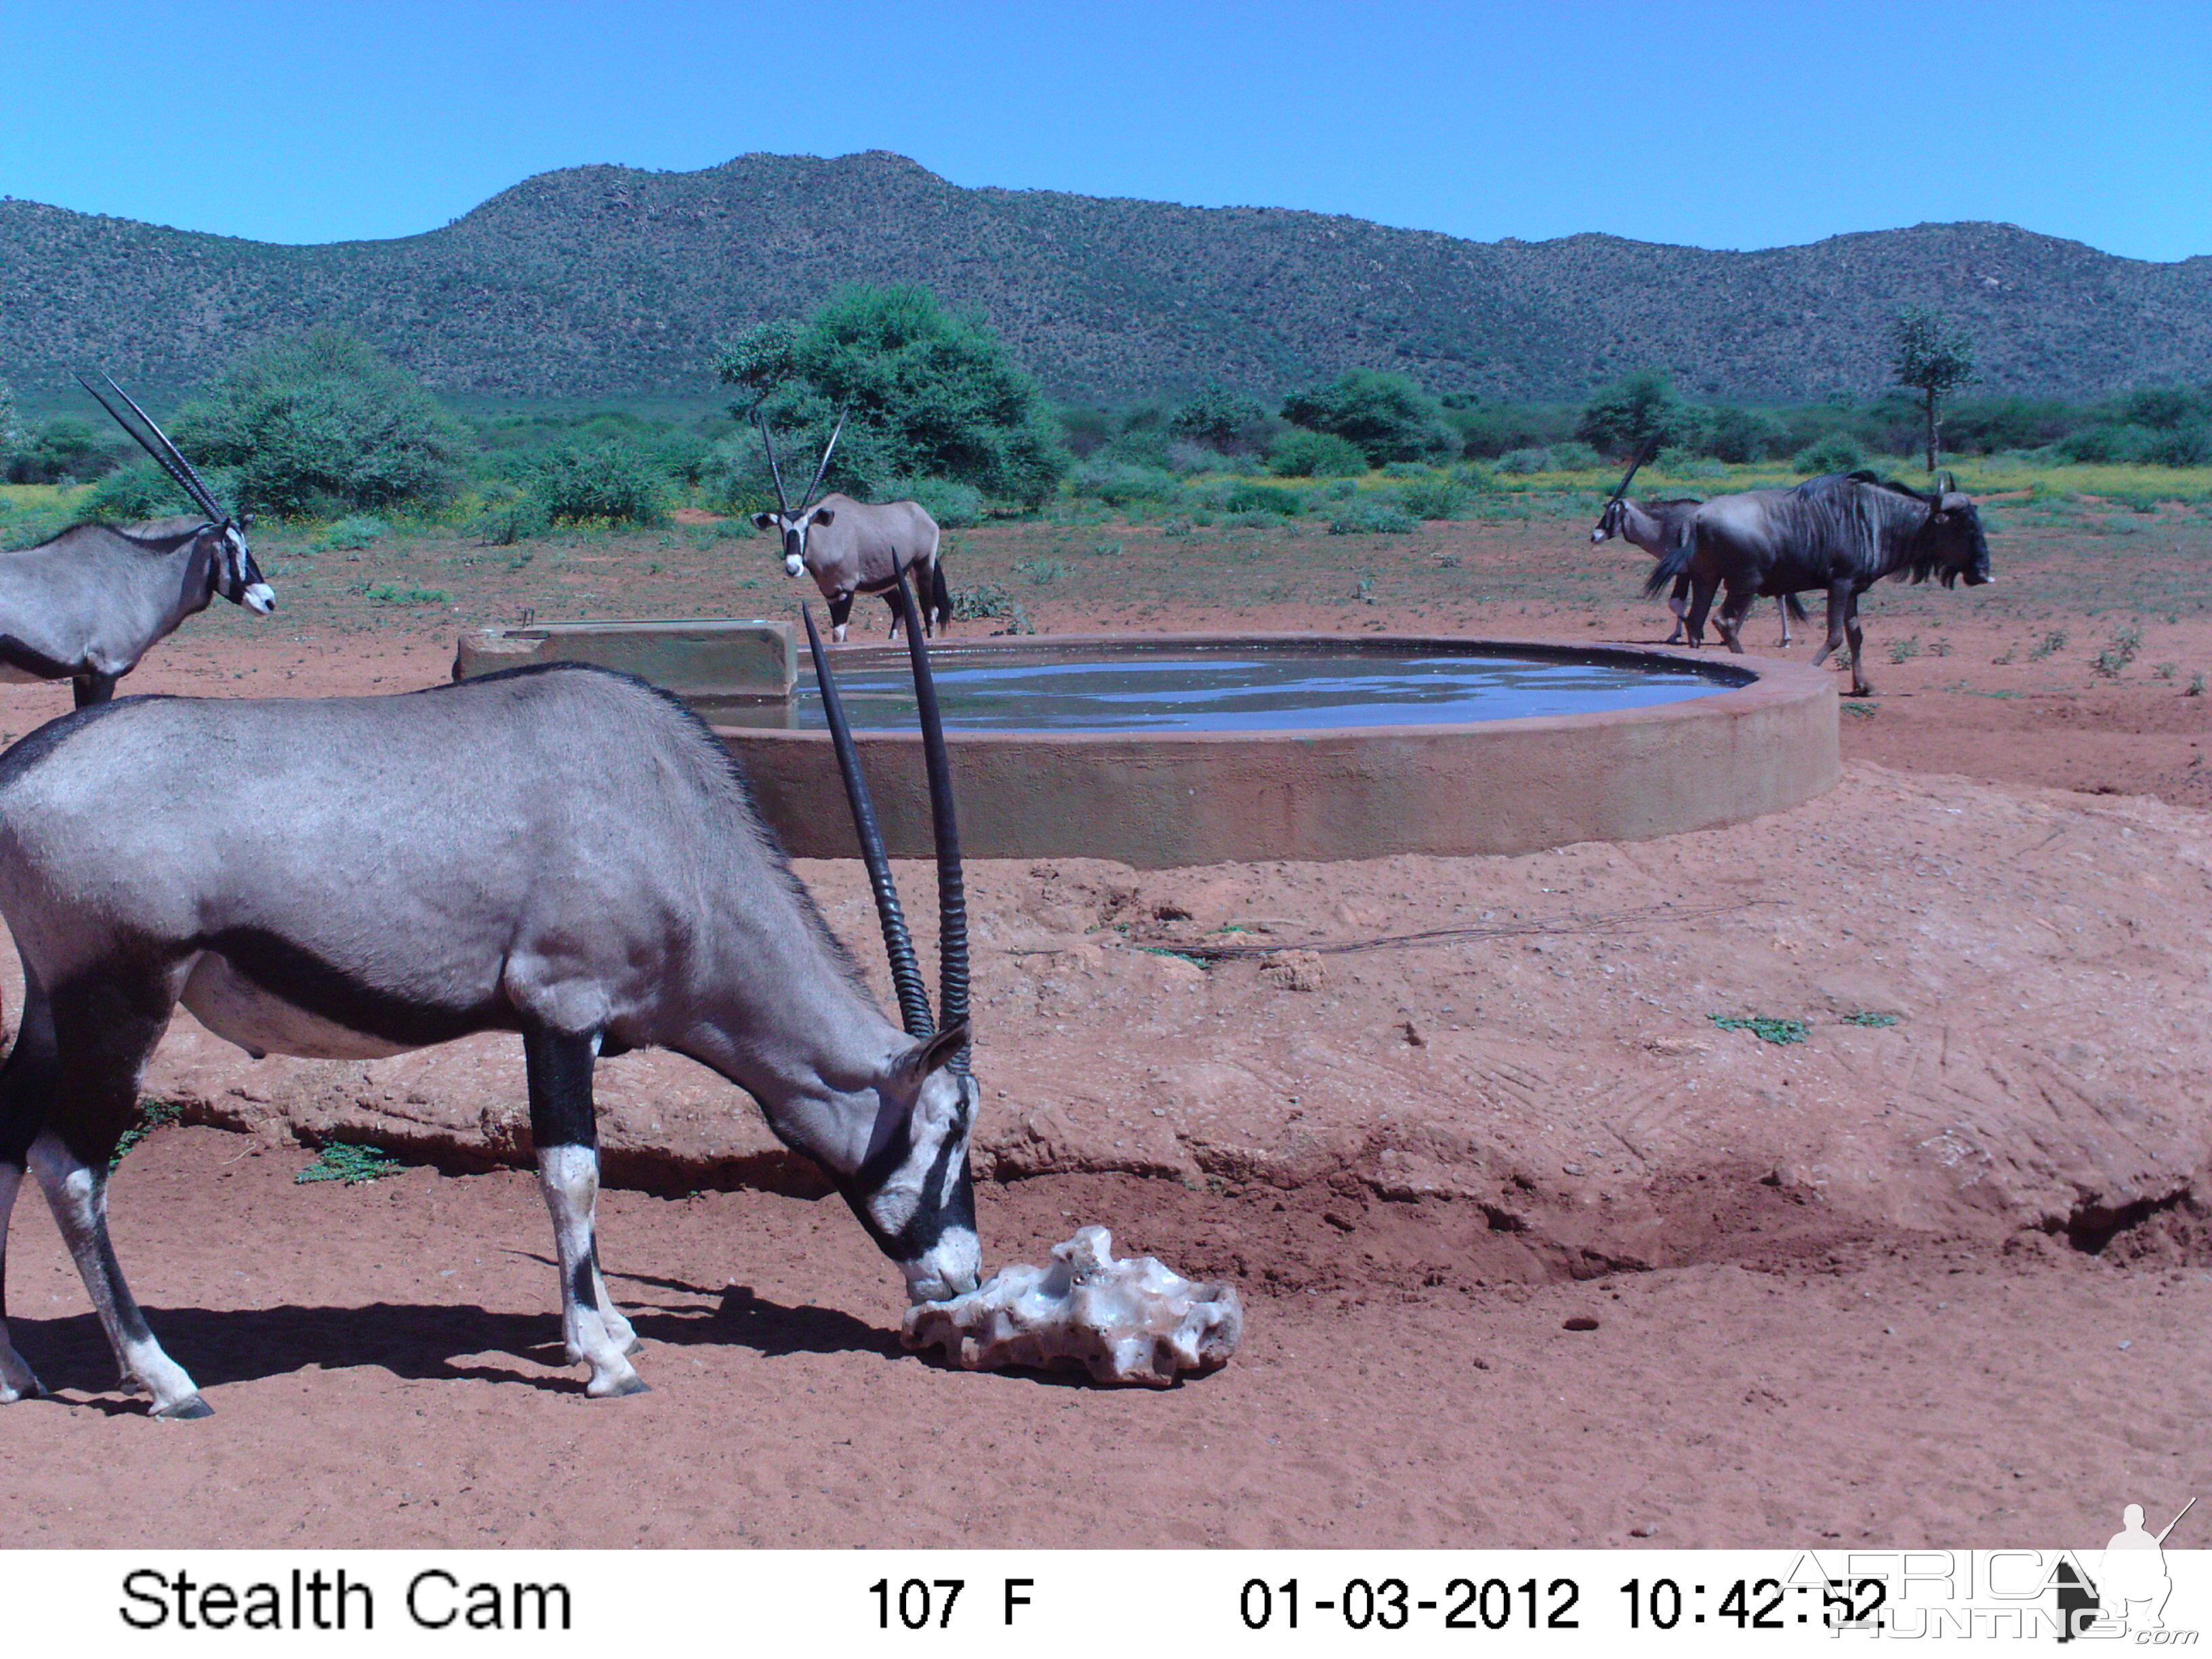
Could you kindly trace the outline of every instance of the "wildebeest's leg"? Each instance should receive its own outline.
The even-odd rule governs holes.
[[[1784,595],[1777,597],[1778,612],[1781,625],[1780,647],[1786,647],[1792,642],[1790,629],[1789,597]]]
[[[1872,695],[1872,688],[1863,672],[1863,634],[1856,611],[1857,595],[1855,590],[1848,595],[1845,619],[1850,653],[1854,696],[1865,696]]]
[[[638,1345],[634,1333],[606,1292],[596,1251],[595,1219],[599,1160],[592,1090],[594,1042],[588,1036],[533,1031],[524,1036],[532,1123],[543,1193],[552,1218],[560,1271],[564,1346],[571,1362],[588,1364],[592,1372],[586,1391],[593,1397],[632,1395],[647,1389],[624,1356]]]
[[[1717,577],[1699,574],[1694,578],[1689,613],[1684,620],[1689,644],[1700,648],[1704,642],[1704,626],[1711,610],[1712,600],[1719,585]]]
[[[833,627],[833,641],[841,644],[845,641],[848,626],[854,600],[854,594],[849,591],[830,598],[829,612]]]
[[[27,1168],[30,1146],[43,1127],[52,1097],[55,1060],[52,1022],[45,999],[33,985],[15,1046],[0,1068],[0,1404],[43,1395],[46,1390],[12,1344],[5,1317],[6,1239],[13,1206]]]
[[[1674,629],[1664,643],[1671,645],[1683,641],[1685,632],[1686,601],[1691,588],[1691,580],[1686,573],[1676,578],[1667,607],[1676,619]]]
[[[1847,583],[1832,586],[1828,592],[1826,635],[1824,643],[1811,659],[1810,665],[1817,668],[1844,643],[1845,636],[1845,612],[1850,596]]]
[[[80,708],[111,701],[118,677],[94,672],[73,676],[74,708]]]
[[[1754,591],[1747,591],[1740,593],[1731,587],[1715,619],[1724,642],[1732,653],[1742,654],[1743,651],[1740,635],[1743,620],[1757,596]]]
[[[52,994],[51,1005],[57,1058],[49,1121],[30,1146],[30,1161],[115,1353],[125,1388],[142,1387],[152,1398],[152,1415],[180,1420],[211,1414],[189,1376],[161,1349],[128,1288],[112,1246],[106,1218],[109,1173],[122,1134],[137,1115],[138,1087],[144,1065],[169,1021],[176,988],[170,975],[153,979],[83,981]]]

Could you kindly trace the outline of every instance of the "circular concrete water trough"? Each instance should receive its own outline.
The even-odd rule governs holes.
[[[1330,717],[1258,729],[971,729],[951,722],[948,737],[964,851],[976,858],[1092,856],[1148,869],[1247,861],[1522,853],[1588,840],[1637,840],[1735,822],[1794,806],[1829,789],[1838,776],[1838,705],[1831,676],[1796,664],[1666,650],[1437,637],[1246,635],[942,641],[932,651],[940,678],[1051,661],[1139,676],[1170,659],[1255,659],[1320,665],[1352,655],[1397,665],[1448,659],[1589,667],[1692,682],[1668,701],[1582,712],[1480,719],[1480,705],[1431,704],[1402,724],[1340,724]],[[827,732],[808,729],[718,726],[715,731],[747,770],[766,819],[796,857],[854,857],[856,848]],[[910,728],[855,732],[892,855],[929,856],[928,817],[919,736]],[[907,675],[903,645],[838,647],[832,666],[862,689],[852,700],[856,726],[870,720],[866,683]]]

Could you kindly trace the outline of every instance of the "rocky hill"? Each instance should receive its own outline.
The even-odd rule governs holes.
[[[1882,386],[1888,321],[1906,303],[1936,305],[1965,324],[1977,341],[1988,389],[2081,398],[2142,383],[2212,380],[2212,256],[2156,265],[1999,223],[1929,224],[1752,252],[1723,252],[1586,234],[1540,243],[1484,243],[1283,209],[1222,209],[953,185],[901,156],[876,151],[831,160],[752,155],[689,174],[589,166],[530,178],[444,228],[400,240],[291,247],[183,231],[12,199],[0,202],[0,378],[37,397],[67,386],[71,368],[98,365],[140,386],[179,388],[204,380],[239,348],[319,322],[344,321],[446,392],[526,399],[706,395],[716,345],[763,319],[804,313],[842,281],[918,281],[986,315],[1055,395],[1110,398],[1219,381],[1272,392],[1358,366],[1401,368],[1432,387],[1517,399],[1577,398],[1593,385],[1647,364],[1664,368],[1693,396],[1790,400]]]

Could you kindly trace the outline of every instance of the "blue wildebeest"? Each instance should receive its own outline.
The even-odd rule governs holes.
[[[891,611],[891,635],[898,633],[902,610],[890,592],[910,568],[918,573],[925,631],[950,623],[952,603],[939,558],[939,528],[926,509],[912,500],[870,505],[836,491],[813,501],[843,425],[842,416],[797,510],[788,502],[768,426],[754,411],[767,453],[781,510],[753,514],[753,524],[761,531],[776,530],[781,535],[787,576],[811,574],[828,602],[834,640],[843,642],[854,596],[878,593]]]
[[[247,518],[223,513],[200,477],[157,426],[111,379],[109,385],[145,425],[141,431],[94,386],[79,380],[198,507],[204,516],[173,518],[127,527],[82,523],[28,549],[0,554],[0,681],[71,680],[76,708],[105,702],[149,650],[218,595],[259,615],[274,611],[274,596],[246,546]]]
[[[1756,598],[1820,590],[1827,595],[1827,636],[1811,662],[1816,666],[1849,641],[1854,696],[1871,695],[1863,666],[1857,596],[1884,577],[1921,582],[1936,576],[1948,587],[1962,580],[1971,587],[1992,581],[1986,538],[1975,507],[1948,477],[1931,494],[1864,471],[1816,477],[1792,489],[1757,491],[1716,498],[1691,514],[1678,543],[1659,561],[1645,586],[1653,596],[1686,573],[1693,579],[1694,597],[1686,623],[1692,638],[1698,641],[1716,588],[1725,587],[1727,597],[1716,619],[1729,649],[1741,653],[1740,623]]]
[[[884,1018],[761,821],[726,751],[681,703],[639,680],[580,665],[533,665],[404,696],[295,701],[125,698],[51,721],[0,756],[0,909],[21,954],[27,991],[17,1038],[0,1073],[0,1271],[8,1215],[27,1170],[36,1172],[128,1384],[147,1390],[160,1417],[206,1415],[193,1380],[160,1348],[125,1284],[106,1229],[108,1172],[148,1060],[179,1003],[247,1053],[366,1059],[494,1030],[520,1035],[540,1185],[554,1224],[565,1345],[595,1398],[639,1392],[633,1328],[607,1293],[594,1236],[599,1168],[592,1077],[599,1056],[653,1045],[690,1055],[748,1091],[780,1139],[819,1164],[919,1302],[973,1289],[980,1268],[967,1146],[981,1091],[966,1070],[968,986],[964,909],[941,736],[920,640],[913,641],[939,860],[944,1018],[933,1024],[865,799],[854,797],[906,1027]],[[0,1402],[42,1391],[9,1336],[0,1304]]]
[[[1647,441],[1602,510],[1590,537],[1595,545],[1616,537],[1625,539],[1656,559],[1663,556],[1680,538],[1691,514],[1704,503],[1698,498],[1631,499],[1626,494],[1636,473],[1656,452],[1656,443]],[[1670,645],[1684,641],[1686,600],[1692,590],[1692,579],[1686,572],[1675,579],[1667,605],[1675,619],[1674,629],[1664,642]],[[1778,612],[1782,629],[1781,645],[1790,644],[1790,619],[1804,620],[1804,611],[1794,595],[1778,596]]]

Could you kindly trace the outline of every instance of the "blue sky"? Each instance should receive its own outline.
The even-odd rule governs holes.
[[[1766,246],[1930,220],[2001,219],[2132,257],[2167,261],[2212,249],[2212,3],[2106,4],[1426,4],[937,5],[834,0],[763,6],[639,0],[628,3],[287,3],[0,0],[8,98],[0,107],[0,192],[160,223],[289,243],[388,237],[432,229],[531,173],[592,161],[689,171],[744,154],[898,150],[956,183],[1336,212],[1473,238],[1538,240],[1587,230],[1712,247]]]

